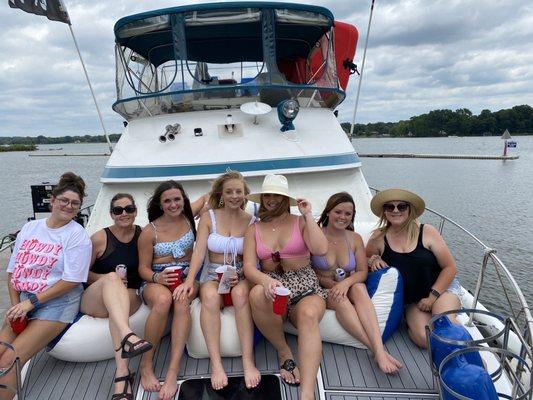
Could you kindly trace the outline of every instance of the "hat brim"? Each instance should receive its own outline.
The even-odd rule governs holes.
[[[266,192],[262,192],[252,193],[247,195],[246,198],[251,201],[260,204],[261,202],[261,195],[264,194],[276,194],[284,196],[289,198],[290,205],[293,206],[297,206],[297,200],[291,196],[289,196],[285,193],[276,191],[268,191]]]
[[[373,214],[379,217],[381,216],[383,209],[383,205],[392,201],[403,201],[409,203],[414,209],[416,219],[423,214],[425,209],[425,202],[421,197],[409,191],[402,189],[387,189],[376,194],[371,200],[370,207]]]

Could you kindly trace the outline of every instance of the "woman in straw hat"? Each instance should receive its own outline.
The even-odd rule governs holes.
[[[320,287],[317,276],[310,266],[310,253],[322,255],[327,252],[328,243],[324,235],[314,220],[310,203],[303,199],[296,199],[289,195],[287,179],[280,175],[267,175],[264,180],[261,192],[247,195],[248,199],[260,204],[259,211],[260,221],[249,227],[245,235],[244,254],[244,271],[247,278],[256,285],[250,292],[250,302],[254,321],[263,334],[277,350],[280,364],[280,375],[286,383],[297,386],[301,381],[300,399],[313,399],[317,373],[321,358],[322,345],[319,324],[325,310],[327,294],[326,290]],[[299,371],[284,335],[283,320],[287,317],[299,330],[298,346],[300,366]],[[282,286],[290,290],[288,308],[283,317],[272,312],[276,288]],[[297,206],[302,216],[291,215],[290,205]]]
[[[246,200],[245,196],[249,193],[249,189],[242,175],[236,171],[228,171],[217,178],[213,183],[208,202],[210,209],[200,219],[196,243],[190,265],[189,276],[183,285],[179,286],[176,291],[176,296],[180,297],[184,293],[193,289],[195,276],[202,266],[207,254],[208,262],[202,273],[200,290],[201,306],[200,322],[211,361],[211,386],[217,391],[228,385],[228,378],[223,366],[220,350],[221,325],[220,310],[223,306],[222,296],[218,292],[218,286],[216,269],[224,265],[234,265],[237,274],[232,282],[231,298],[235,311],[235,320],[242,350],[242,359],[246,388],[254,388],[260,383],[261,375],[254,363],[253,346],[253,324],[249,302],[249,282],[243,278],[242,261],[244,234],[248,226],[255,222],[255,217],[244,211]]]
[[[364,244],[361,236],[354,231],[355,203],[353,198],[348,192],[338,192],[329,198],[318,222],[329,243],[328,253],[323,256],[313,255],[311,259],[322,286],[328,289],[327,309],[335,310],[336,318],[345,330],[364,344],[372,351],[376,362],[381,371],[390,374],[397,372],[403,365],[389,354],[385,349],[382,339],[375,308],[369,296],[365,283],[368,271]],[[337,277],[337,270],[344,274],[345,278]]]
[[[456,264],[451,253],[442,237],[434,227],[428,224],[420,224],[416,219],[424,213],[425,203],[418,195],[403,189],[388,189],[376,194],[371,201],[371,211],[380,218],[380,227],[374,231],[367,245],[366,252],[369,257],[369,266],[372,271],[390,265],[396,267],[402,275],[404,283],[404,302],[406,306],[406,318],[410,336],[414,343],[423,348],[427,347],[425,328],[432,315],[459,308],[461,304],[459,299],[460,285],[455,277],[457,272]]]

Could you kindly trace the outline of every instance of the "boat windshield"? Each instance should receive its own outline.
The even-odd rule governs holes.
[[[333,17],[328,10],[320,7],[278,3],[248,3],[257,7],[242,8],[242,3],[227,3],[173,8],[135,15],[119,20],[115,26],[116,44],[116,78],[117,100],[112,107],[127,120],[168,113],[238,107],[244,103],[257,100],[275,107],[282,99],[297,99],[302,107],[334,108],[346,97],[339,85],[333,49]]]

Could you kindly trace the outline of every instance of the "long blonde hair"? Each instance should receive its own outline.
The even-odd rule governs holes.
[[[400,231],[407,230],[408,243],[410,247],[413,244],[417,241],[419,233],[419,226],[415,215],[416,211],[414,207],[410,203],[405,202],[409,204],[409,213],[408,217],[405,222],[401,225]],[[387,219],[383,208],[380,213],[378,227],[375,231],[379,232],[377,238],[384,237],[392,225]]]
[[[211,209],[218,209],[223,207],[223,204],[220,203],[223,191],[223,187],[224,183],[228,181],[233,179],[238,180],[242,182],[244,187],[244,196],[248,195],[250,192],[249,188],[242,175],[239,171],[229,170],[227,172],[221,175],[213,182],[211,191],[209,195],[208,204]],[[248,200],[244,199],[241,209],[245,209],[247,201]]]

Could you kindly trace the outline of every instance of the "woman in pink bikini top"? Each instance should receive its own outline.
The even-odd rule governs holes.
[[[310,253],[322,255],[327,252],[327,240],[313,218],[311,206],[307,200],[294,198],[289,195],[287,179],[280,175],[267,175],[264,180],[261,191],[247,196],[249,200],[259,203],[258,222],[249,227],[245,235],[244,250],[244,273],[247,279],[255,285],[250,292],[250,303],[255,324],[278,351],[281,378],[288,384],[296,385],[301,383],[300,394],[302,398],[313,398],[317,372],[321,357],[322,344],[318,325],[325,311],[327,292],[321,287],[314,271],[310,266]],[[283,321],[287,317],[299,330],[298,346],[300,363],[305,366],[300,374],[291,351],[285,340],[283,329]],[[273,302],[275,291],[280,285],[290,290],[288,307],[285,315],[281,316],[273,313]],[[290,214],[290,205],[297,206],[301,216]]]

